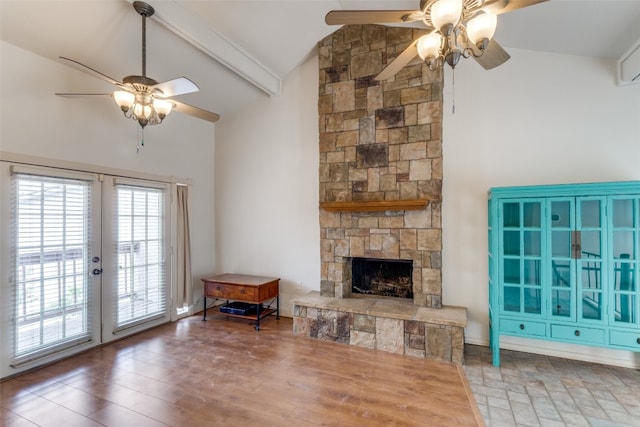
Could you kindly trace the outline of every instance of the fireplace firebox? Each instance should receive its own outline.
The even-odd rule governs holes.
[[[380,296],[403,298],[413,298],[412,272],[413,268],[413,260],[398,260],[367,258],[352,258],[352,293]]]

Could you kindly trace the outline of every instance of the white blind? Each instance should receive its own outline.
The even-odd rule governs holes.
[[[113,308],[115,316],[114,330],[127,328],[165,315],[167,311],[166,261],[165,226],[165,189],[120,184],[116,183],[115,200],[115,223],[117,240],[115,246],[117,265],[117,290]]]
[[[13,262],[13,283],[11,296],[13,311],[13,357],[15,361],[34,358],[90,339],[91,325],[91,298],[89,282],[90,255],[88,246],[90,241],[90,209],[91,179],[40,175],[27,171],[21,172],[17,169],[12,172],[12,239],[15,244],[12,254]]]

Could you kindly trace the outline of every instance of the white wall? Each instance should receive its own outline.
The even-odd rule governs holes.
[[[320,265],[319,196],[318,170],[319,162],[317,113],[318,61],[314,55],[284,80],[282,94],[272,98],[263,98],[240,113],[223,117],[216,129],[216,265],[217,273],[241,273],[280,277],[281,309],[283,315],[292,316],[291,298],[320,288]]]
[[[487,225],[487,190],[495,186],[634,180],[640,180],[640,86],[620,87],[615,86],[614,62],[588,58],[509,49],[512,59],[494,70],[486,71],[471,60],[462,60],[455,71],[455,91],[450,68],[445,75],[443,150],[444,164],[443,209],[443,303],[468,307],[470,321],[466,333],[467,342],[488,344]],[[572,352],[598,353],[592,348],[570,348]],[[450,110],[455,97],[455,114]],[[537,346],[547,346],[538,341]]]
[[[131,120],[125,119],[111,98],[74,99],[57,97],[54,92],[108,92],[114,89],[108,84],[58,63],[33,54],[6,42],[1,43],[1,60],[0,151],[150,174],[191,179],[193,184],[190,191],[192,212],[192,245],[194,284],[201,287],[199,278],[214,269],[214,198],[213,194],[214,124],[173,112],[160,126],[150,126],[145,133],[145,147],[136,155],[137,125]]]

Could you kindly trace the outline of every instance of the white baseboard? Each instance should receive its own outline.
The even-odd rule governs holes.
[[[561,343],[553,341],[539,340],[507,336],[500,336],[500,349],[525,352],[549,356],[582,361],[636,369],[640,369],[640,353],[636,353],[628,351],[581,345]],[[490,346],[487,340],[470,337],[465,337],[465,343],[475,345]]]

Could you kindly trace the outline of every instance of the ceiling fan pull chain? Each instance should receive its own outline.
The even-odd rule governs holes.
[[[139,154],[141,147],[144,147],[144,128],[139,128],[138,126],[137,131],[138,129],[138,134],[136,139],[137,143],[136,148],[136,154]]]
[[[452,115],[455,115],[455,68],[453,68],[452,71]]]

